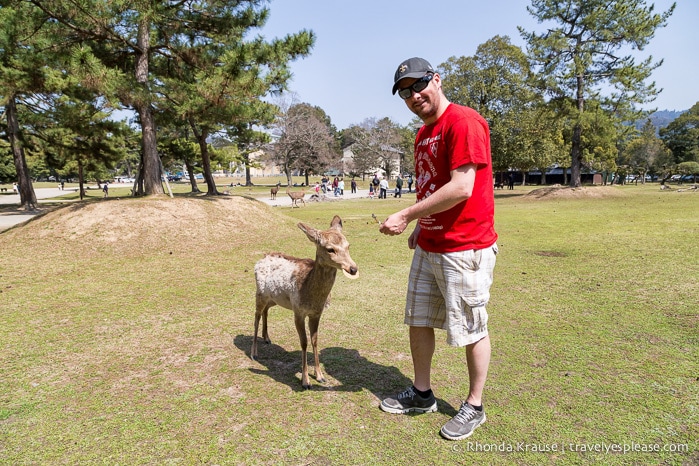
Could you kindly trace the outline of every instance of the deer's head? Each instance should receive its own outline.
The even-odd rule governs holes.
[[[350,279],[354,279],[358,278],[358,269],[356,264],[352,259],[349,253],[349,243],[342,232],[342,222],[340,217],[335,215],[328,230],[318,230],[310,226],[300,222],[298,226],[316,246],[316,262],[321,265],[331,267],[342,270],[343,274]]]

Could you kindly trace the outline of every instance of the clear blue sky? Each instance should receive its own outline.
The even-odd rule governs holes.
[[[478,45],[497,35],[507,35],[515,45],[525,48],[516,26],[521,26],[530,31],[543,32],[543,28],[526,11],[530,0],[489,0],[478,2],[459,0],[407,0],[401,1],[369,0],[336,1],[330,0],[272,0],[269,5],[271,14],[267,25],[259,32],[268,39],[310,28],[316,35],[316,43],[310,56],[292,63],[293,79],[289,85],[299,100],[324,109],[339,130],[370,117],[381,118],[387,117],[405,126],[414,116],[398,97],[391,94],[393,75],[400,61],[413,56],[421,56],[437,66],[452,56],[469,56],[474,54]],[[652,54],[655,60],[664,59],[664,64],[654,72],[652,79],[663,92],[647,109],[672,110],[686,110],[699,101],[699,15],[699,0],[677,0],[677,6],[666,27],[657,30],[654,38],[642,53],[644,57]],[[655,12],[664,12],[672,4],[671,0],[650,1],[646,4],[655,4]]]

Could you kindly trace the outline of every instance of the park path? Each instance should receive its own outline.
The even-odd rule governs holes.
[[[0,231],[3,231],[14,226],[28,221],[34,217],[43,214],[43,211],[32,212],[28,212],[17,210],[7,210],[0,213]],[[291,207],[291,200],[288,195],[280,190],[275,200],[270,199],[269,194],[255,197],[260,201],[274,207]],[[369,194],[367,189],[361,189],[356,193],[352,193],[346,190],[343,196],[334,196],[331,194],[324,195],[323,199],[327,201],[340,201],[344,199],[369,198]],[[58,188],[35,188],[35,194],[40,204],[42,199],[53,199],[66,193]],[[14,204],[19,206],[20,202],[20,198],[19,194],[4,194],[0,196],[0,205],[10,205]],[[306,202],[311,202],[311,194],[307,193],[305,199]],[[393,197],[392,191],[389,191],[388,199]]]
[[[43,213],[42,211],[28,212],[21,210],[7,211],[0,212],[0,231],[8,229],[15,225],[26,222],[34,217]],[[51,199],[65,194],[65,191],[58,188],[37,188],[34,190],[39,204],[42,199]],[[14,204],[20,206],[20,194],[12,194],[4,194],[0,195],[0,205],[10,205]]]

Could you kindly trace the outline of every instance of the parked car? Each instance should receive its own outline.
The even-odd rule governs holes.
[[[694,183],[697,177],[698,176],[693,175],[689,174],[691,175],[685,175],[681,176],[680,181],[680,182],[685,183]]]
[[[169,180],[167,181],[181,181],[182,179],[182,177],[178,175],[168,175],[167,179]]]

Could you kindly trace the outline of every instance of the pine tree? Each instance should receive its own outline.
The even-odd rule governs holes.
[[[588,99],[598,99],[610,114],[633,110],[633,105],[652,101],[658,92],[654,83],[645,84],[654,69],[661,65],[662,61],[654,63],[652,55],[638,64],[632,54],[624,55],[620,54],[628,47],[642,51],[653,37],[657,28],[664,27],[675,8],[675,3],[665,13],[655,14],[653,5],[647,7],[644,0],[533,0],[527,11],[540,22],[547,23],[547,31],[541,34],[527,32],[520,28],[520,32],[528,44],[530,55],[539,66],[541,75],[548,83],[552,96],[569,98],[574,104],[578,116],[573,120],[571,152],[571,187],[581,186],[582,147],[585,105]],[[626,118],[633,120],[627,113]]]
[[[156,111],[171,106],[183,120],[189,122],[200,146],[205,169],[209,162],[206,139],[223,124],[234,118],[241,120],[254,117],[260,96],[284,87],[290,75],[286,66],[288,61],[307,54],[314,40],[313,34],[306,31],[269,42],[257,37],[247,40],[249,30],[263,26],[269,13],[262,0],[211,0],[192,2],[155,2],[100,0],[27,0],[63,26],[64,41],[72,45],[71,71],[80,79],[83,85],[94,89],[111,101],[136,110],[142,131],[142,168],[140,172],[143,194],[163,194],[161,166],[157,149]],[[213,180],[207,179],[212,194],[211,188]]]

